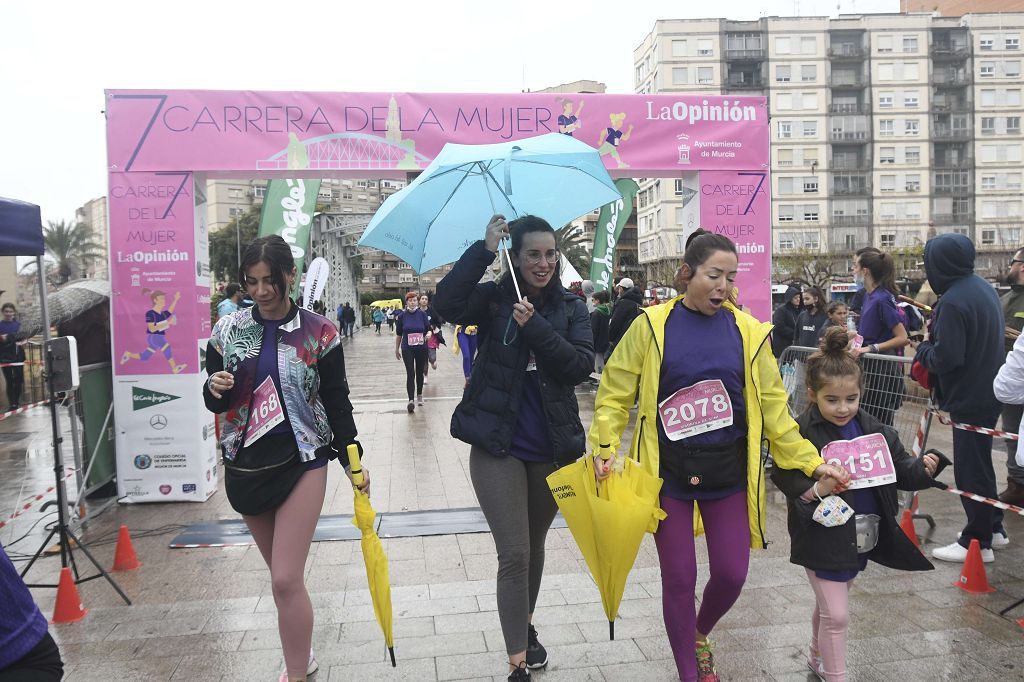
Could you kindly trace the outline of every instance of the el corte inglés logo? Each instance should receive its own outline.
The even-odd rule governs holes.
[[[132,388],[132,397],[133,411],[136,411],[175,400],[181,397],[173,395],[134,386]]]

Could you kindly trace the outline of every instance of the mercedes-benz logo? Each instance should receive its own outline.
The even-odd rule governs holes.
[[[151,416],[149,423],[151,427],[157,430],[163,430],[167,425],[167,421],[165,416],[161,414]]]

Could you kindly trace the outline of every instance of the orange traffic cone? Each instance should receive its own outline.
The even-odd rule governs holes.
[[[70,568],[64,566],[61,570],[52,623],[67,623],[79,621],[85,616],[88,610],[83,608],[78,591],[72,576]]]
[[[981,555],[980,544],[977,539],[972,539],[970,544],[961,575],[954,585],[969,593],[990,593],[996,591],[988,583]]]
[[[920,549],[920,544],[916,534],[911,511],[908,509],[903,511],[899,526],[904,533],[911,541],[914,545]]]
[[[126,525],[122,524],[120,527],[115,553],[114,563],[112,569],[114,571],[121,571],[134,570],[142,565],[138,559],[135,551]]]

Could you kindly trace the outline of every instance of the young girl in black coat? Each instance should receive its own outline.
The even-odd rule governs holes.
[[[940,461],[931,453],[919,459],[906,452],[895,431],[858,407],[861,395],[861,369],[848,351],[848,337],[845,327],[828,328],[817,351],[808,358],[806,376],[810,405],[797,421],[802,435],[818,447],[825,461],[850,469],[851,481],[846,490],[829,476],[817,482],[797,470],[773,470],[772,479],[787,498],[792,563],[804,566],[817,602],[813,614],[808,666],[824,681],[841,682],[846,681],[846,635],[849,622],[848,601],[849,586],[870,559],[888,567],[903,570],[931,570],[933,566],[903,533],[895,520],[898,510],[897,489],[916,490],[928,488]],[[827,527],[813,517],[820,501],[835,493],[855,512],[841,525]]]

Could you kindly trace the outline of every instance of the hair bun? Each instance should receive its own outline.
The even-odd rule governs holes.
[[[841,326],[834,326],[827,329],[821,340],[819,347],[822,353],[828,356],[841,356],[846,353],[849,345],[849,337],[846,328]]]

